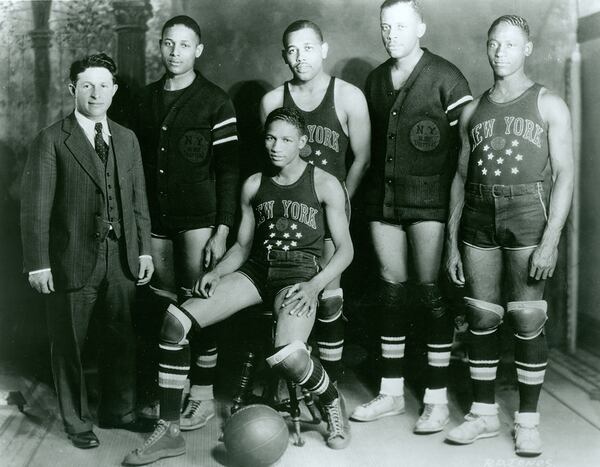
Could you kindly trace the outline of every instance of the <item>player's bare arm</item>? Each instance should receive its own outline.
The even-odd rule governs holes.
[[[269,113],[283,105],[284,87],[282,85],[266,93],[262,99],[260,105],[260,121],[263,126]]]
[[[340,80],[336,80],[339,84],[339,96],[336,100],[336,109],[339,105],[346,115],[347,129],[351,148],[354,155],[354,159],[348,171],[346,178],[346,186],[350,198],[353,197],[369,167],[370,163],[371,139],[371,126],[368,108],[365,96],[357,87],[351,84]]]
[[[540,280],[552,277],[557,262],[559,239],[570,209],[573,190],[573,173],[572,132],[570,114],[568,107],[562,99],[548,90],[544,90],[540,95],[539,102],[539,107],[541,115],[548,124],[548,139],[553,185],[549,206],[548,219],[541,242],[532,255],[530,263],[530,277]]]
[[[251,201],[260,186],[261,174],[257,173],[249,177],[244,183],[241,194],[241,219],[236,241],[223,257],[213,270],[203,275],[200,281],[197,281],[194,288],[194,293],[206,298],[212,296],[220,278],[239,269],[249,256],[251,251],[254,234],[255,224],[254,214],[251,205]]]
[[[462,263],[458,246],[458,232],[464,203],[465,189],[465,183],[467,176],[467,171],[470,154],[470,143],[467,128],[472,115],[479,103],[480,98],[478,98],[466,105],[463,110],[459,119],[459,131],[461,144],[456,172],[452,182],[450,196],[449,217],[446,232],[446,246],[445,251],[446,259],[445,263],[447,273],[452,283],[460,287],[464,286],[465,282]]]
[[[337,277],[348,267],[352,260],[354,252],[345,211],[345,196],[342,186],[336,178],[322,170],[315,169],[315,187],[317,195],[325,210],[325,216],[335,247],[335,252],[327,266],[308,282],[297,284],[289,291],[283,304],[284,307],[290,307],[288,313],[300,316],[310,315],[316,308],[318,295],[333,278]]]

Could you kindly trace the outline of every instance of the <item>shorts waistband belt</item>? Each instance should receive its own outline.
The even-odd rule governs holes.
[[[536,194],[543,190],[542,182],[534,182],[536,183],[511,185],[486,185],[474,183],[468,183],[466,187],[466,192],[470,194],[485,196],[500,197],[511,197],[529,194]]]

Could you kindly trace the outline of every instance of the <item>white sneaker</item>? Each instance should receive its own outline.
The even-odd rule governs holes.
[[[401,414],[405,412],[404,396],[393,396],[384,394],[380,394],[372,400],[355,408],[350,418],[353,420],[366,422],[369,421],[373,421],[383,417]]]
[[[416,423],[413,432],[419,434],[429,434],[442,431],[449,421],[449,410],[447,404],[438,404],[426,403],[422,414]]]
[[[539,422],[539,413],[515,413],[514,439],[515,441],[515,454],[522,456],[531,457],[540,455],[542,452],[542,443],[538,428]]]
[[[447,435],[446,439],[451,442],[458,444],[471,444],[477,439],[497,436],[499,433],[500,423],[498,415],[479,415],[470,413],[465,416],[465,422],[451,430]]]
[[[188,399],[187,404],[180,418],[180,429],[183,431],[189,431],[201,428],[207,424],[207,422],[215,416],[215,400],[203,400]]]

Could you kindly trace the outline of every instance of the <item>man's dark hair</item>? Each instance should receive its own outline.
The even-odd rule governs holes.
[[[283,46],[286,47],[286,40],[289,34],[307,28],[313,30],[317,35],[320,41],[323,42],[323,35],[321,30],[319,26],[315,23],[309,20],[303,19],[292,22],[286,29],[283,34],[282,38]]]
[[[503,15],[494,20],[490,27],[488,31],[488,37],[495,27],[501,23],[505,23],[516,27],[522,30],[528,40],[530,36],[530,31],[529,26],[527,22],[523,17],[516,15]]]
[[[406,4],[410,5],[417,15],[423,22],[423,17],[422,10],[417,0],[385,0],[380,7],[380,12],[387,8],[394,6],[398,4]]]
[[[201,41],[201,31],[200,27],[196,21],[190,17],[186,15],[180,15],[171,18],[165,22],[161,31],[161,40],[166,30],[176,25],[182,25],[192,30],[197,35],[199,44]]]
[[[115,63],[111,57],[104,53],[89,55],[72,63],[69,75],[70,79],[73,84],[77,83],[78,75],[86,70],[86,69],[96,67],[106,68],[112,75],[114,83],[116,80],[116,67]]]
[[[297,110],[293,108],[287,107],[281,107],[274,110],[267,116],[264,127],[266,131],[269,127],[274,121],[283,121],[292,125],[297,128],[301,136],[308,134],[305,121],[301,114]]]

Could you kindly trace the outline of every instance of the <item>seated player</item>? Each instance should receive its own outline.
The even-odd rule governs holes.
[[[179,429],[181,394],[191,364],[187,335],[193,326],[201,328],[217,323],[245,308],[265,302],[272,303],[276,321],[275,351],[267,360],[268,364],[279,371],[283,376],[318,395],[328,422],[328,446],[334,449],[346,448],[350,440],[349,426],[342,397],[319,362],[311,357],[305,343],[313,327],[319,294],[332,279],[342,273],[352,260],[353,252],[345,210],[345,193],[339,181],[333,176],[303,161],[299,155],[307,140],[306,126],[300,114],[295,109],[279,108],[270,113],[265,122],[265,145],[272,165],[268,172],[254,174],[246,180],[242,188],[241,205],[242,218],[236,242],[216,267],[195,284],[194,292],[201,297],[188,299],[181,306],[169,305],[161,329],[159,367],[160,419],[154,431],[141,447],[128,454],[123,463],[127,465],[141,465],[185,453],[185,443]],[[336,248],[334,255],[323,270],[319,267],[325,229],[325,217]]]

